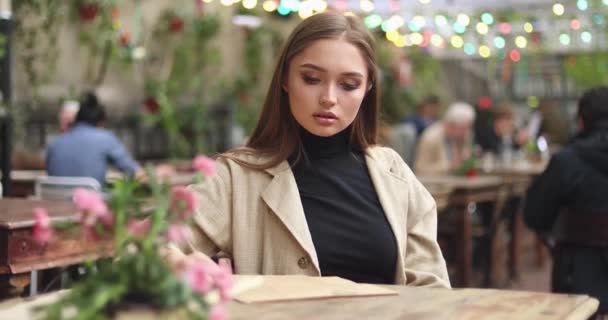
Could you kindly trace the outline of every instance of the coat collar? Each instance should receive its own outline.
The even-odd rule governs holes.
[[[277,166],[265,170],[273,177],[271,181],[261,195],[263,200],[271,210],[281,221],[300,245],[307,252],[319,275],[320,271],[318,258],[306,220],[301,200],[295,179],[287,161],[284,161]],[[404,180],[395,176],[392,169],[394,159],[381,152],[381,148],[369,148],[365,155],[369,173],[384,212],[396,238],[398,250],[398,261],[396,283],[402,283],[405,275],[402,275],[403,263],[405,221],[399,217],[404,215],[399,212],[407,209],[398,206],[397,203],[403,203],[397,198],[402,198],[403,194],[396,194],[393,187],[396,183],[400,190],[407,190],[403,186]]]

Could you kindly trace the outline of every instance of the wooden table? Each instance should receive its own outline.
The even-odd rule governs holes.
[[[320,319],[330,320],[347,319],[389,319],[458,319],[527,320],[559,319],[580,320],[587,319],[597,310],[599,303],[596,299],[583,295],[578,296],[543,293],[509,291],[486,289],[428,289],[399,286],[389,286],[400,294],[395,296],[325,299],[283,303],[245,304],[233,303],[228,307],[230,320],[260,319],[271,320],[278,319],[305,319],[309,320]]]
[[[426,319],[459,320],[487,319],[498,320],[586,320],[598,309],[598,300],[585,295],[570,295],[485,289],[432,289],[398,286],[387,286],[400,294],[392,296],[362,297],[352,298],[330,298],[284,302],[244,304],[232,301],[228,306],[228,320],[248,320],[253,319],[276,320],[292,319],[321,320],[363,319],[372,320],[422,320]],[[29,301],[19,299],[0,303],[0,319],[20,320],[32,318],[29,310],[35,306],[49,303],[57,299],[57,292]],[[140,316],[133,318],[141,320]],[[151,319],[154,317],[147,317],[143,319]]]
[[[32,228],[34,224],[33,210],[37,207],[46,208],[52,221],[66,221],[74,218],[77,210],[70,201],[45,201],[17,198],[1,198],[0,203],[0,296],[19,295],[30,282],[30,272],[75,264],[98,257],[101,250],[108,247],[106,243],[88,243],[79,238],[75,238],[64,233],[58,233],[56,238],[47,245],[40,245],[32,238]]]
[[[494,202],[499,199],[502,185],[504,186],[503,178],[496,176],[460,177],[454,176],[419,176],[418,178],[429,190],[433,195],[433,190],[449,189],[450,190],[447,206],[456,209],[458,213],[457,224],[457,245],[458,249],[457,260],[458,267],[456,280],[451,282],[454,286],[465,287],[469,286],[471,282],[473,264],[472,241],[473,235],[471,215],[471,204],[479,202]]]

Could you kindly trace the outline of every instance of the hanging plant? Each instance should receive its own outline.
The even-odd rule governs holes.
[[[78,30],[78,37],[81,45],[87,52],[86,57],[86,66],[83,77],[84,82],[92,86],[98,86],[104,81],[109,65],[110,61],[113,56],[125,56],[120,54],[120,50],[127,48],[128,54],[133,50],[130,44],[131,40],[128,31],[119,29],[120,23],[120,12],[118,8],[119,0],[72,0],[71,5],[72,16],[72,21]]]

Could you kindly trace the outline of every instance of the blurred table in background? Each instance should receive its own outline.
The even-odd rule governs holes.
[[[442,203],[442,207],[456,211],[457,215],[456,224],[454,227],[454,236],[456,240],[457,254],[456,262],[457,264],[457,275],[453,282],[453,286],[466,287],[471,284],[473,261],[473,222],[471,217],[475,202],[494,202],[501,201],[501,190],[504,186],[504,180],[500,176],[487,176],[470,177],[448,176],[417,176],[421,182],[431,193],[438,203]],[[447,203],[445,201],[447,192]]]
[[[82,239],[71,236],[64,232],[58,232],[53,240],[48,245],[42,245],[35,241],[32,235],[32,229],[35,222],[33,213],[35,208],[39,207],[46,208],[52,222],[67,221],[75,218],[77,210],[73,203],[69,201],[47,201],[17,198],[1,198],[0,203],[0,297],[20,295],[25,287],[30,284],[30,272],[72,265],[83,262],[87,259],[99,257],[102,252],[110,254],[111,250],[107,250],[108,244],[103,242],[95,243],[87,242]]]

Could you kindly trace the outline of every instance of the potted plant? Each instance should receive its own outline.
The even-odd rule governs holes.
[[[134,312],[139,320],[144,313],[154,319],[160,315],[169,319],[224,319],[223,305],[230,299],[232,279],[230,265],[200,264],[186,263],[181,269],[173,270],[162,254],[168,243],[178,243],[187,241],[197,201],[192,191],[183,186],[171,186],[158,177],[148,167],[146,184],[131,180],[116,180],[109,200],[105,201],[102,194],[84,189],[75,189],[73,200],[79,212],[74,221],[52,226],[45,208],[37,208],[35,212],[36,222],[33,229],[33,237],[43,245],[47,243],[60,233],[69,232],[70,236],[79,237],[97,246],[102,241],[110,245],[100,247],[112,252],[111,257],[86,263],[86,273],[71,289],[56,302],[38,309],[38,315],[45,319],[90,319],[121,318]],[[193,163],[198,181],[214,173],[214,161],[204,156],[197,156]]]

